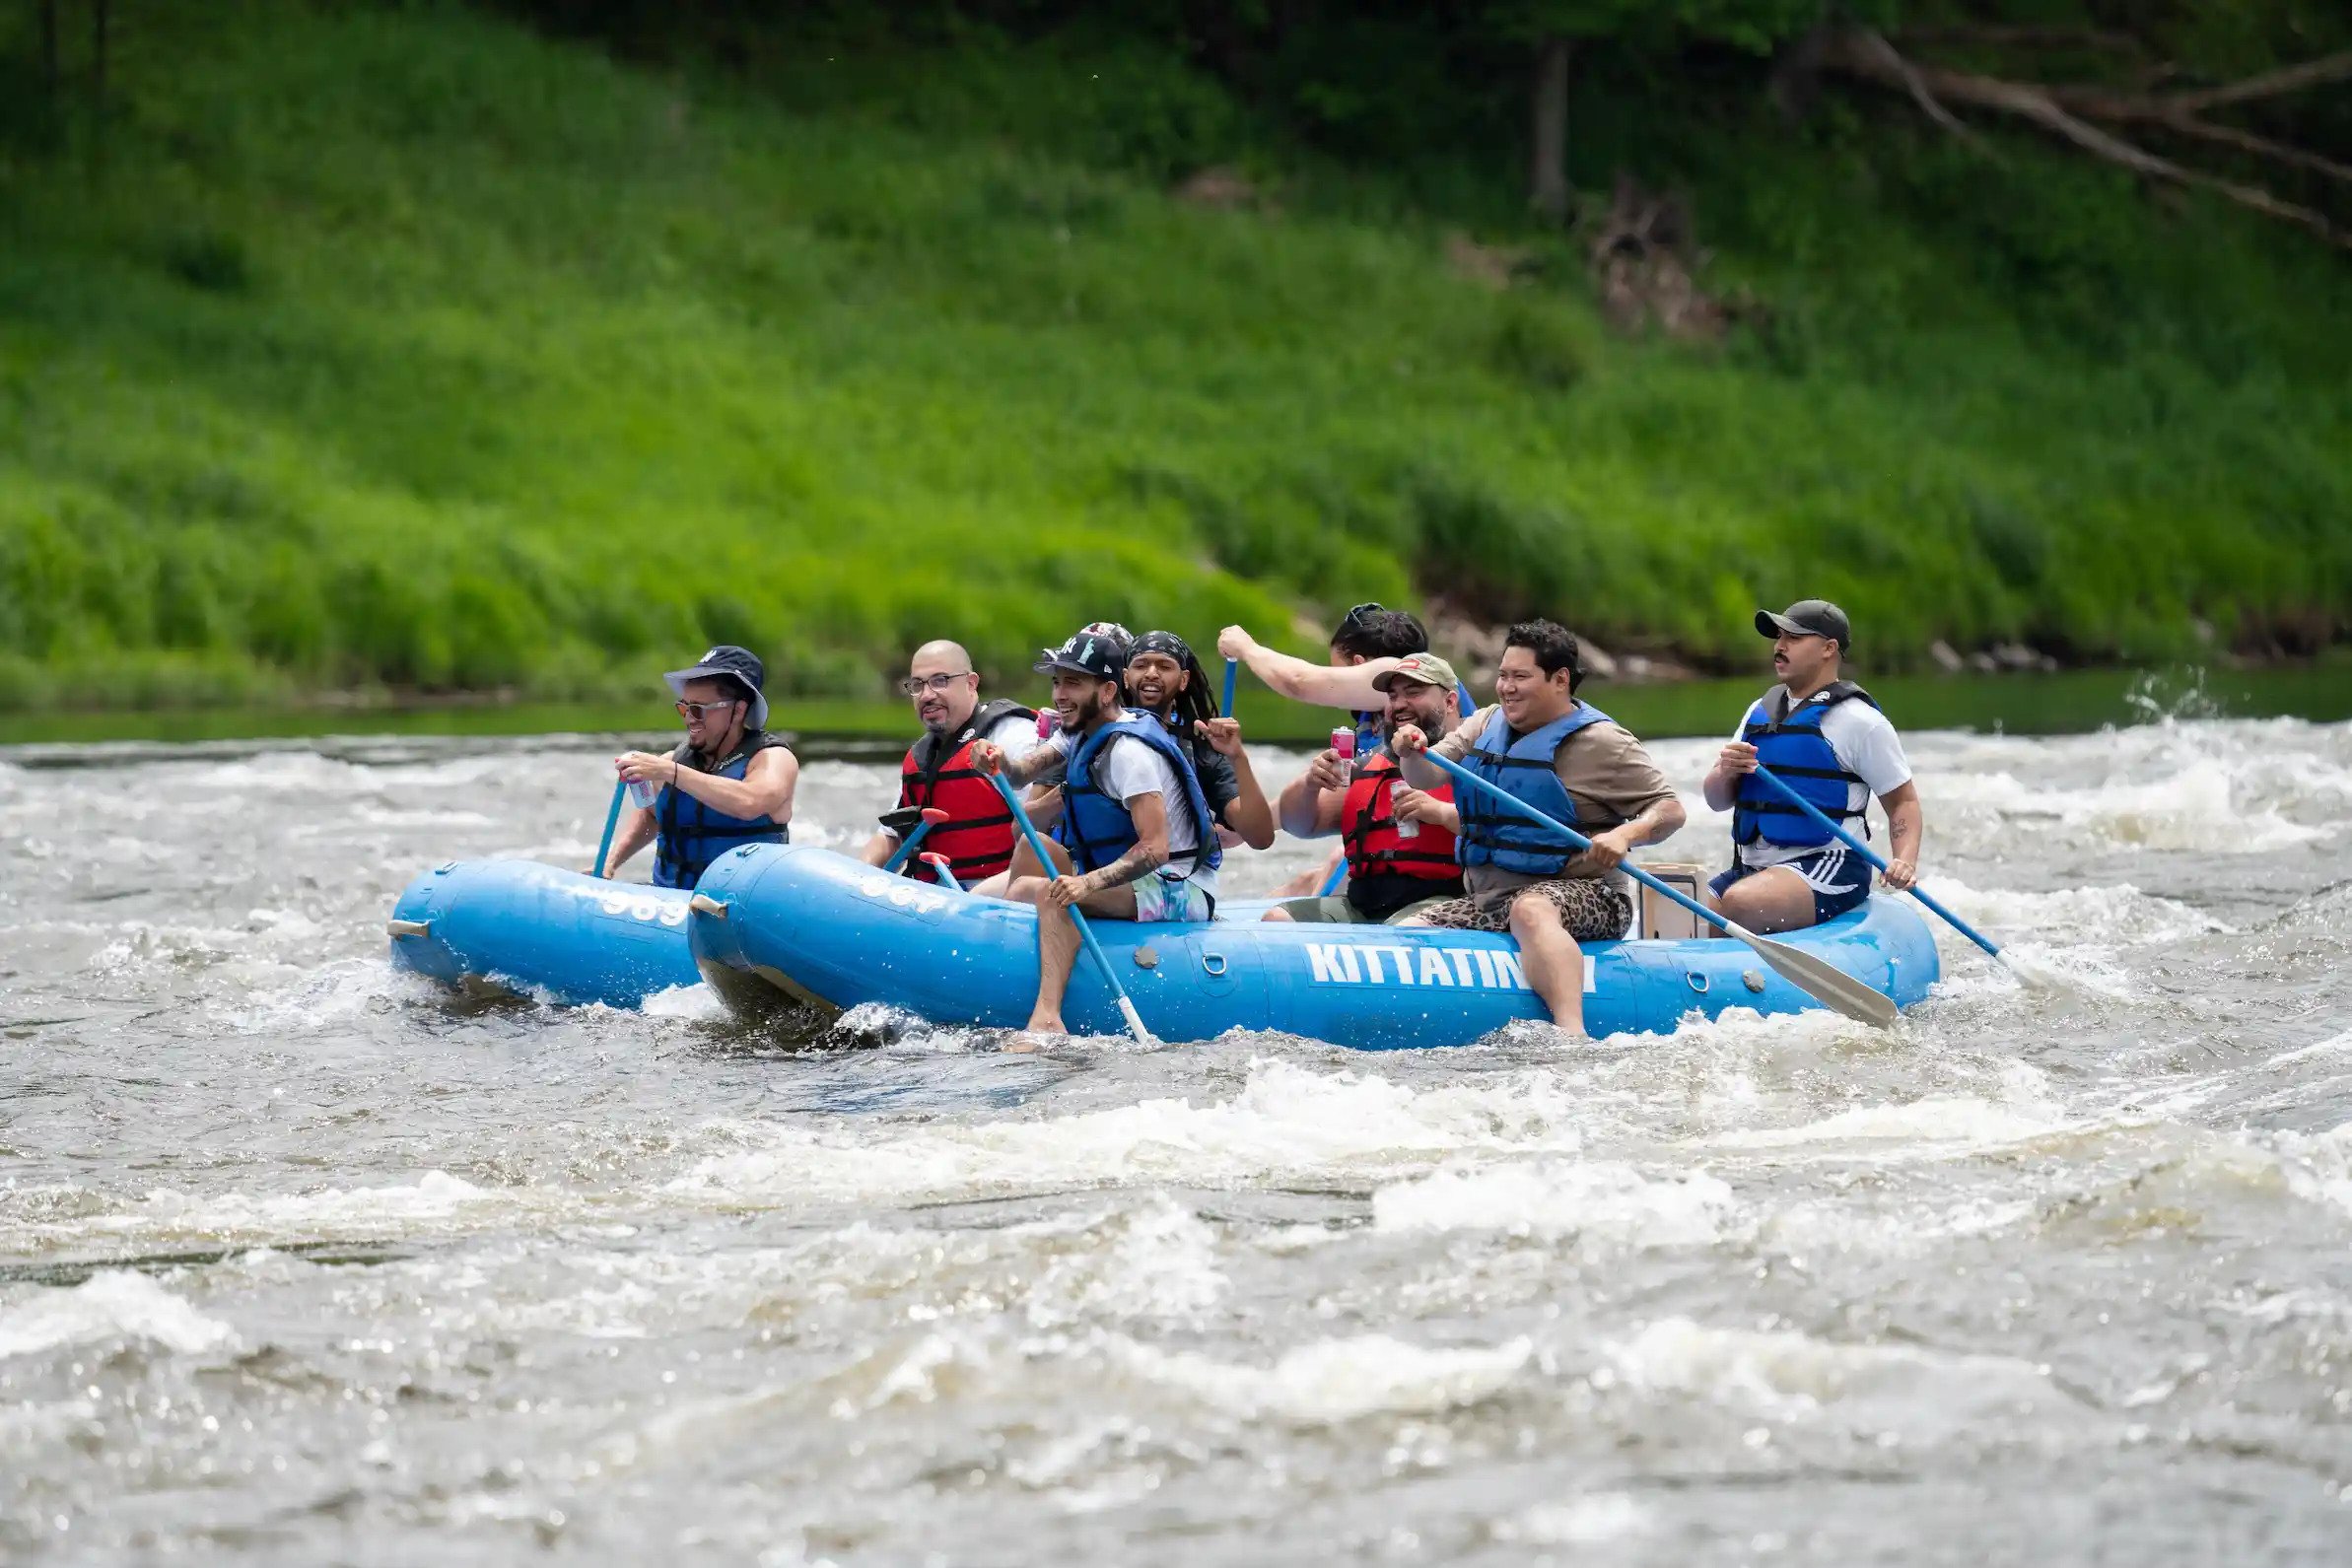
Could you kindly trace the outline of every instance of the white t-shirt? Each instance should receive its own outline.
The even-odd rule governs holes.
[[[1883,712],[1859,699],[1837,703],[1822,720],[1821,731],[1842,768],[1858,776],[1864,783],[1847,784],[1849,811],[1862,811],[1873,795],[1882,797],[1911,781],[1912,774],[1898,733]],[[1817,848],[1775,846],[1762,840],[1736,848],[1741,864],[1757,868],[1782,864],[1819,852]],[[1842,819],[1839,824],[1857,835],[1862,830],[1857,819]],[[1746,713],[1732,739],[1745,739]],[[1764,699],[1767,715],[1776,707],[1771,693]]]
[[[979,737],[987,740],[999,747],[1008,762],[1025,756],[1039,745],[1035,720],[1015,714],[1003,716]],[[894,839],[902,837],[885,827],[881,830]]]
[[[1173,859],[1200,845],[1200,831],[1183,784],[1172,765],[1153,748],[1124,737],[1096,755],[1096,785],[1125,804],[1143,794],[1156,793],[1161,797],[1166,815],[1170,854]],[[1216,869],[1197,863],[1188,878],[1212,899],[1216,896]],[[1060,754],[1066,771],[1074,736],[1058,728],[1042,745]],[[1126,710],[1120,716],[1149,718],[1148,715]]]

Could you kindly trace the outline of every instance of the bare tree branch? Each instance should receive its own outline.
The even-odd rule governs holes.
[[[2193,114],[2215,107],[2277,96],[2352,77],[2352,51],[2344,51],[2211,89],[2170,94],[2169,101],[2177,109]]]
[[[2352,250],[2352,237],[2339,232],[2322,213],[2282,199],[2260,188],[2193,170],[2145,150],[2078,117],[2041,87],[1935,67],[1916,66],[1902,59],[1883,36],[1856,29],[1831,38],[1824,49],[1823,64],[1913,97],[1922,91],[1943,102],[1991,109],[2021,118],[2102,159],[2156,180],[2211,190],[2242,206],[2306,229],[2336,245]],[[2323,78],[2307,77],[2299,86]]]
[[[1853,45],[1873,57],[1881,69],[1902,85],[1918,107],[1932,120],[1949,131],[1971,141],[1976,140],[1975,134],[1939,102],[1918,71],[1881,34],[1866,32],[1853,36]]]

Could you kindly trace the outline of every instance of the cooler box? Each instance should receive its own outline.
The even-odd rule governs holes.
[[[1684,939],[1715,935],[1714,928],[1681,906],[1645,885],[1636,884],[1639,895],[1636,936],[1649,939]],[[1703,903],[1702,892],[1707,876],[1702,867],[1691,863],[1638,861],[1640,869],[1695,901]]]

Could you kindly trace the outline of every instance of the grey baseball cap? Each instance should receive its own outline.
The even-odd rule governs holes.
[[[1837,643],[1842,654],[1852,650],[1850,623],[1844,612],[1833,603],[1821,599],[1799,600],[1780,613],[1758,609],[1754,623],[1760,634],[1768,639],[1783,635],[1802,636],[1819,636]]]

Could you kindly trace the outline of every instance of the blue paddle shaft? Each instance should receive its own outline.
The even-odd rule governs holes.
[[[615,834],[623,801],[627,790],[627,781],[618,781],[615,785],[596,856],[594,875],[599,878],[608,878],[606,863]]]
[[[1133,1027],[1141,1034],[1142,1029],[1132,1002],[1106,955],[1100,947],[1081,910],[1073,903],[1066,908],[1087,953]],[[1016,824],[1047,876],[1054,876],[1054,863],[1012,785],[999,773],[990,778],[1005,802]]]
[[[1883,873],[1888,863],[1864,844],[1838,826],[1833,820],[1796,792],[1792,787],[1759,762],[1754,771],[1763,782]],[[1906,891],[1989,955],[1999,958],[2000,949],[1915,884]]]
[[[886,872],[896,872],[901,868],[933,825],[929,819],[921,820],[881,868]]]
[[[1443,757],[1424,751],[1423,758],[1461,783],[1465,783],[1489,795],[1582,850],[1591,849],[1591,841],[1471,771]],[[1729,920],[1644,871],[1629,860],[1623,860],[1618,867],[1639,882],[1665,896],[1717,928],[1731,931]]]
[[[1238,667],[1238,661],[1228,658],[1225,662],[1223,687],[1220,714],[1227,716],[1232,715],[1236,696],[1236,687]]]
[[[1321,890],[1321,897],[1331,897],[1339,892],[1348,875],[1348,864],[1344,854],[1326,878]]]

